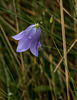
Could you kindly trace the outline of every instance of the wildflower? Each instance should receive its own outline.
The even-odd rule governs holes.
[[[29,48],[31,52],[31,53],[37,57],[38,57],[38,49],[41,45],[39,39],[40,39],[41,31],[39,27],[39,24],[35,24],[31,25],[25,30],[14,36],[11,37],[15,39],[15,40],[19,40],[16,52],[23,52],[28,50]]]

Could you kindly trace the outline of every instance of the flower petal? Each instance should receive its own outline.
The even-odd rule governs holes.
[[[38,42],[37,48],[40,48],[38,47],[42,46],[40,42]]]
[[[18,45],[16,52],[22,52],[27,51],[30,47],[31,45],[31,41],[28,39],[24,39],[26,38],[19,40]]]
[[[32,40],[30,49],[31,53],[37,57],[38,57],[38,49],[40,45],[41,47],[41,45],[39,41],[41,33],[41,30],[39,29],[37,29],[37,32],[34,36]]]
[[[30,49],[31,53],[37,57],[38,57],[38,54],[37,43],[35,43],[31,45]]]
[[[34,24],[32,25],[31,25],[25,30],[14,36],[12,36],[13,39],[18,40],[22,39],[24,36],[24,34],[25,36],[27,32],[28,34],[29,29],[32,30],[30,29],[36,25]]]
[[[22,37],[23,39],[23,37],[25,33],[25,31],[23,31],[18,34],[14,36],[11,37],[16,40],[20,40]]]

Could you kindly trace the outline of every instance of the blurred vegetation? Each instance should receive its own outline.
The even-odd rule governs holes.
[[[62,33],[61,22],[60,5],[60,1],[58,0],[0,0],[0,100],[68,100],[67,97],[67,93],[65,69],[64,60],[62,60],[62,62],[56,70],[54,73],[54,71],[61,59],[62,59],[64,50],[63,49],[63,44]],[[65,26],[66,44],[66,48],[68,53],[67,56],[68,63],[69,87],[70,100],[77,100],[77,1],[75,0],[66,0],[68,1],[63,0],[64,20]],[[10,37],[14,35],[15,35],[24,30],[30,25],[36,23],[41,23],[41,21],[43,25],[40,24],[41,30],[42,30],[41,35],[40,41],[42,45],[43,46],[39,48],[39,57],[37,58],[29,52],[31,51],[29,49],[28,51],[21,53],[16,53],[17,41],[16,41]],[[53,20],[50,24],[50,19],[52,16]]]

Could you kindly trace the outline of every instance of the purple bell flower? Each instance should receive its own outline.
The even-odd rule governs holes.
[[[41,31],[39,27],[39,24],[35,24],[31,25],[25,30],[14,36],[11,37],[15,39],[15,40],[19,40],[16,52],[22,52],[26,51],[30,48],[31,53],[37,57],[38,57],[38,49],[41,45],[39,39],[40,39]]]

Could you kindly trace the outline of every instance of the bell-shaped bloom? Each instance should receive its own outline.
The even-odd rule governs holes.
[[[31,53],[37,57],[38,57],[38,49],[41,45],[39,39],[40,39],[41,31],[39,27],[39,24],[35,24],[31,25],[25,30],[14,36],[11,37],[15,39],[15,40],[19,40],[18,43],[17,49],[16,52],[23,52],[28,50],[29,48],[31,52]]]

